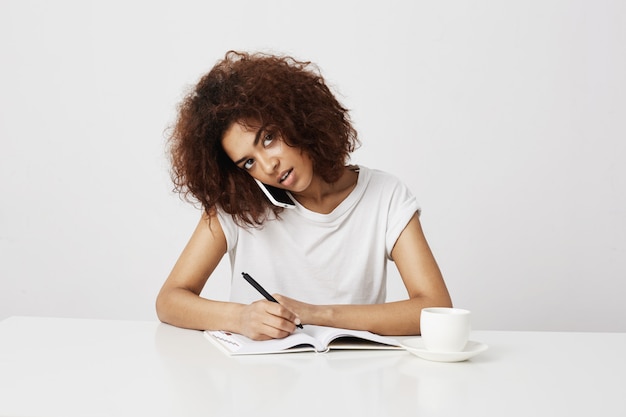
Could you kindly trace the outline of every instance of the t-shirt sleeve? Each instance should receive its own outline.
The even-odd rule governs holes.
[[[391,253],[400,235],[415,213],[420,214],[421,209],[415,197],[405,184],[398,180],[393,184],[387,221],[386,244],[386,255],[391,260]]]
[[[227,251],[229,252],[237,246],[238,227],[230,214],[224,212],[222,209],[218,208],[217,212],[217,216],[225,236],[227,243]]]

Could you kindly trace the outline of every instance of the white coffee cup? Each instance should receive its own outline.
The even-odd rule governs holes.
[[[469,310],[456,308],[436,307],[431,308],[425,308],[421,310],[420,323],[422,340],[426,348],[431,351],[444,352],[458,352],[463,351],[468,341],[471,328],[470,321],[471,314]]]

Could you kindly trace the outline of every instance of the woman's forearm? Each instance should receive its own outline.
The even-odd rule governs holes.
[[[158,318],[163,322],[179,327],[198,330],[226,330],[235,332],[239,332],[238,323],[238,319],[242,305],[235,303],[205,299],[188,290],[179,288],[162,290],[157,298],[156,307]]]
[[[411,299],[380,304],[366,305],[342,305],[316,306],[311,316],[313,324],[352,329],[366,330],[383,335],[415,335],[420,334],[420,316],[422,308],[436,306],[448,307],[452,305],[449,297],[442,296],[438,299],[417,297]]]

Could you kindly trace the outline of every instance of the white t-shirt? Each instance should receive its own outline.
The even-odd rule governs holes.
[[[232,267],[231,301],[248,304],[263,297],[242,278],[242,272],[248,273],[270,293],[277,293],[306,302],[316,304],[363,304],[384,303],[386,295],[386,267],[396,240],[414,214],[420,210],[415,198],[405,185],[392,175],[360,166],[357,185],[346,199],[329,214],[322,214],[310,211],[298,203],[294,209],[284,209],[279,218],[266,221],[261,228],[243,228],[235,224],[231,216],[220,211],[218,215],[227,240],[227,248]]]

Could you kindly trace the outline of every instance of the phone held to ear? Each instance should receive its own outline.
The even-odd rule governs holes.
[[[263,183],[256,179],[254,179],[264,193],[273,204],[280,207],[289,208],[294,208],[295,204],[289,192],[283,189],[279,188],[269,185]]]

